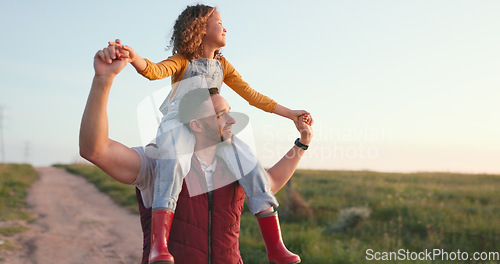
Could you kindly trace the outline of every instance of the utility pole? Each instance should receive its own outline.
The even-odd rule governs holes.
[[[3,113],[4,107],[2,106],[0,106],[0,152],[1,156],[0,163],[5,163],[5,146],[4,141],[3,124]]]
[[[25,144],[24,159],[24,163],[29,164],[30,162],[31,148],[30,150],[31,146],[30,141],[26,141]]]

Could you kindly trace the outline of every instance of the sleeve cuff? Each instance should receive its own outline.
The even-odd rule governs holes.
[[[143,70],[142,71],[136,70],[138,73],[144,76],[147,76],[148,72],[149,74],[151,61],[147,60],[149,59],[144,59],[146,62],[146,68]]]
[[[144,147],[133,147],[132,149],[136,151],[140,157],[141,163],[139,172],[136,178],[130,185],[134,185],[138,187],[139,189],[144,185],[144,181],[145,177],[144,176],[146,172],[146,169],[144,157],[145,153]]]
[[[276,101],[272,101],[268,106],[266,110],[271,113],[275,113],[274,112],[277,106],[277,102]]]

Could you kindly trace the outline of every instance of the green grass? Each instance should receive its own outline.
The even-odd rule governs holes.
[[[4,251],[11,251],[19,249],[19,248],[16,243],[12,242],[7,240],[8,241],[4,241],[4,243],[0,245],[0,251],[6,250]],[[0,258],[0,262],[2,262],[5,260],[2,258]]]
[[[32,220],[33,216],[27,211],[27,205],[25,199],[27,195],[27,188],[38,179],[37,173],[31,165],[23,164],[0,164],[0,221],[15,220]]]
[[[27,230],[28,230],[28,228],[23,226],[17,226],[13,225],[15,226],[8,226],[0,228],[0,234],[6,236],[11,236],[16,234],[21,233]]]
[[[293,185],[297,192],[301,194],[313,210],[313,218],[296,221],[280,220],[284,242],[290,250],[300,255],[304,263],[372,263],[378,261],[366,261],[366,250],[371,248],[375,252],[387,252],[405,249],[416,252],[435,249],[442,249],[447,252],[465,251],[471,254],[475,252],[499,252],[500,244],[500,175],[437,173],[383,173],[367,171],[320,171],[298,170],[293,177]],[[256,219],[245,209],[241,219],[240,249],[245,263],[266,263],[265,249]],[[328,232],[336,220],[341,210],[349,207],[368,207],[371,211],[370,217],[360,227],[342,232]],[[136,208],[134,187],[116,183],[103,188],[123,200],[123,205]],[[65,166],[70,171],[82,174],[90,174],[89,178],[106,178],[93,181],[99,184],[113,180],[93,166]],[[283,209],[286,193],[283,189],[277,196]],[[418,261],[418,263],[451,263],[448,261]],[[415,261],[399,261],[396,263],[415,263]],[[480,263],[498,263],[498,261],[484,261]],[[462,263],[474,263],[470,261]]]
[[[29,213],[26,201],[27,192],[27,188],[33,184],[38,179],[38,175],[31,165],[23,164],[0,164],[0,223],[2,227],[0,229],[0,239],[2,242],[0,245],[0,251],[10,251],[20,249],[20,248],[15,242],[11,241],[9,237],[25,231],[29,229],[23,225],[23,222],[35,220],[35,216]],[[5,258],[0,258],[0,262],[4,262]]]

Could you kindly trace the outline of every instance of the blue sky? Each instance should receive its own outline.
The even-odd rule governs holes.
[[[388,0],[384,1],[253,1],[245,4],[235,1],[207,1],[202,3],[217,6],[228,31],[227,45],[222,52],[253,88],[290,108],[309,110],[315,119],[315,138],[299,167],[315,169],[366,169],[384,171],[443,171],[500,173],[500,78],[500,19],[500,1],[414,1]],[[56,162],[68,163],[78,159],[78,129],[93,75],[92,60],[96,51],[106,46],[106,41],[119,38],[132,47],[142,56],[155,61],[163,60],[172,53],[165,49],[175,19],[186,6],[197,2],[165,1],[21,1],[3,0],[0,9],[0,101],[4,114],[5,160],[9,162],[31,162],[37,165],[49,165]],[[142,145],[138,127],[137,108],[140,101],[160,89],[167,89],[171,79],[151,82],[138,75],[130,65],[115,80],[109,101],[110,137],[129,146]],[[225,85],[222,92],[235,111],[247,114],[250,118],[259,157],[266,166],[272,165],[290,148],[298,135],[291,121],[264,112],[250,106]],[[24,154],[29,143],[29,154]]]

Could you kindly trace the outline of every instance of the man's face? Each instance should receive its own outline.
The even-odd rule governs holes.
[[[221,96],[217,94],[210,97],[215,111],[215,116],[211,116],[206,118],[203,118],[202,121],[204,127],[205,139],[212,141],[216,144],[223,142],[230,144],[231,142],[232,131],[231,133],[232,126],[235,122],[234,118],[229,114],[230,110],[230,107],[226,100]]]

